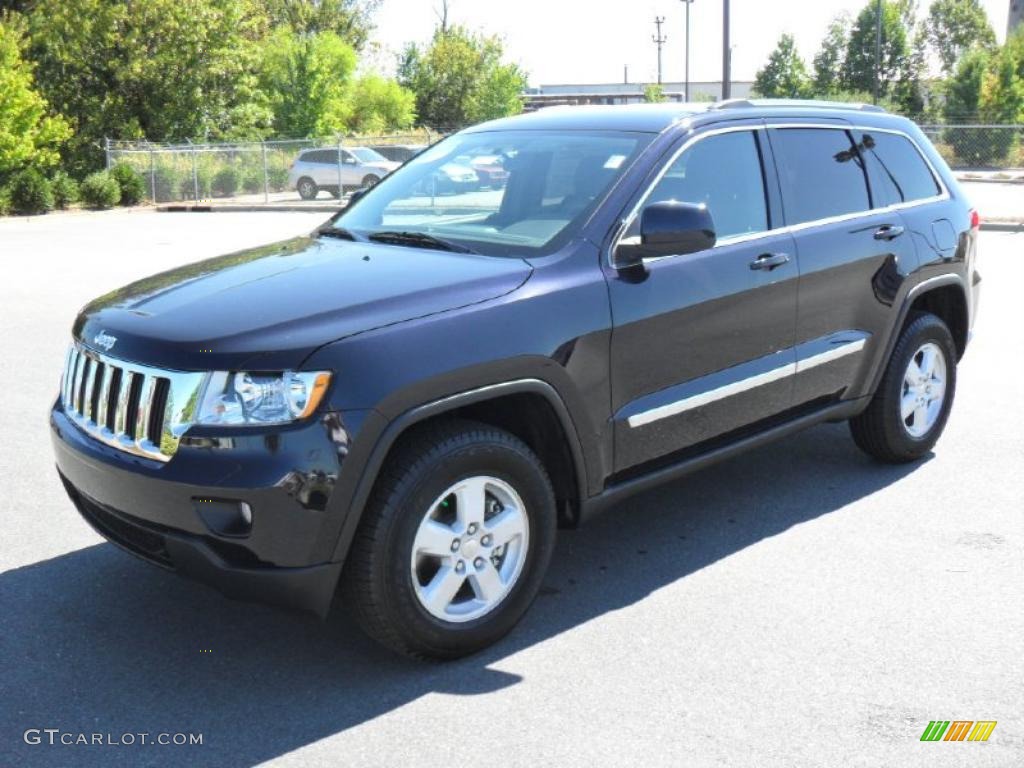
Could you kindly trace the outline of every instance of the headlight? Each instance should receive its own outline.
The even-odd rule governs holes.
[[[198,424],[223,425],[262,425],[287,423],[307,417],[314,412],[326,392],[331,376],[330,372],[286,372],[279,373],[229,372],[216,371],[209,375],[202,397],[197,420]]]

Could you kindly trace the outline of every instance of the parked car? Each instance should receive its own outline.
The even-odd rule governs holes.
[[[476,172],[480,186],[496,189],[503,187],[508,178],[508,172],[504,167],[503,157],[496,155],[473,156],[469,163],[470,167]]]
[[[367,147],[335,147],[302,151],[289,170],[289,188],[296,190],[303,199],[314,199],[322,189],[338,198],[348,190],[363,187],[372,187],[400,165]]]
[[[371,148],[389,160],[401,163],[405,162],[421,152],[428,146],[424,144],[382,144],[380,145],[373,145]]]
[[[855,444],[881,462],[910,462],[929,454],[946,425],[978,301],[977,242],[979,219],[939,154],[913,122],[864,105],[740,100],[702,108],[691,104],[565,108],[498,120],[448,137],[371,189],[312,235],[159,274],[95,299],[79,313],[50,422],[58,472],[77,509],[104,537],[151,562],[214,585],[228,594],[326,613],[336,593],[370,635],[399,652],[421,657],[455,658],[492,644],[512,629],[540,590],[560,526],[575,526],[635,493],[817,423],[848,420]],[[497,154],[510,158],[505,188],[467,204],[449,197],[425,199],[415,192],[459,156]]]

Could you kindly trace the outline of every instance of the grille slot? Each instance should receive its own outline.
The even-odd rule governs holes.
[[[179,372],[153,368],[115,359],[73,344],[65,362],[61,394],[61,400],[65,413],[83,430],[100,441],[127,452],[166,462],[176,452],[181,436],[192,423],[194,408],[206,375],[199,372]],[[176,402],[185,404],[177,409],[173,407]]]

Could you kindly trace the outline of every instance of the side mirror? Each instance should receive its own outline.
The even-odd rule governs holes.
[[[361,198],[365,196],[369,189],[368,187],[363,187],[353,191],[349,196],[345,209],[347,210],[354,206]]]
[[[682,255],[696,252],[713,247],[716,241],[714,222],[710,212],[705,205],[671,201],[648,204],[641,213],[639,242],[624,240],[618,244],[615,254],[616,267],[630,267],[642,263],[643,259],[671,255]]]

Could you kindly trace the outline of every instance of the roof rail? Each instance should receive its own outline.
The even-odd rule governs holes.
[[[869,112],[886,113],[885,109],[877,105],[854,102],[841,102],[822,100],[775,99],[731,99],[715,103],[709,108],[713,110],[739,109],[746,108],[822,108]]]

